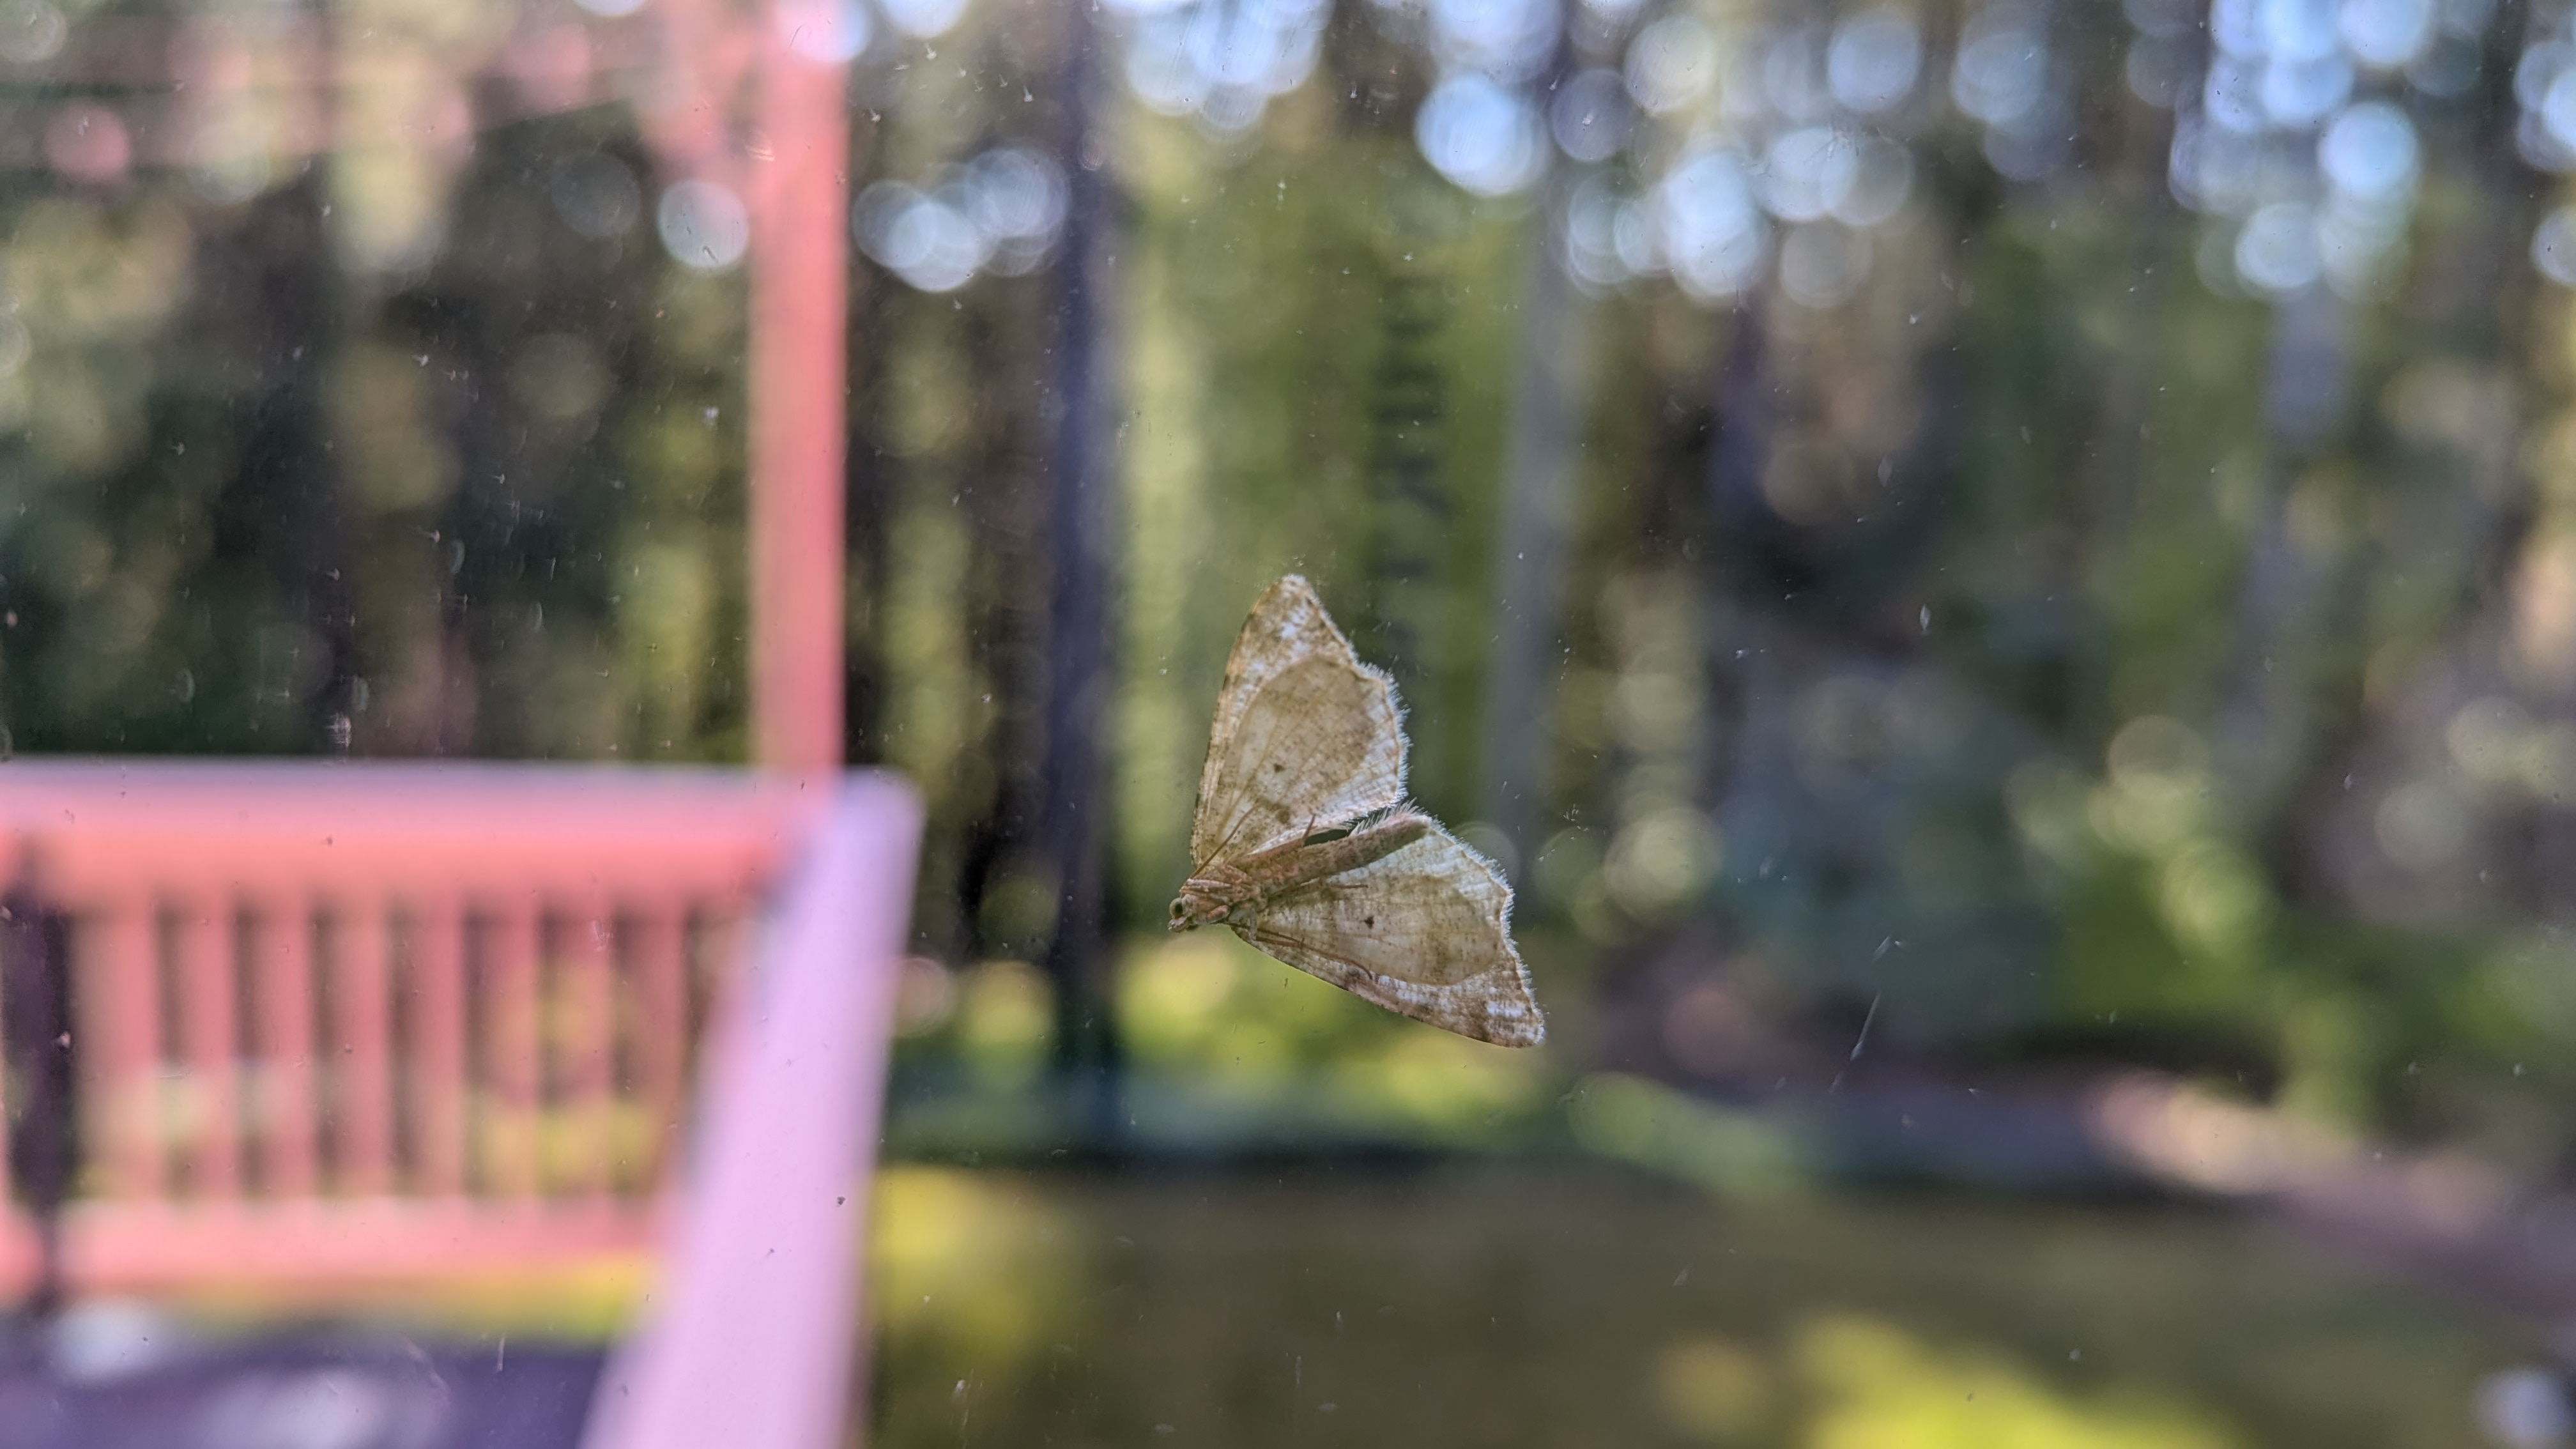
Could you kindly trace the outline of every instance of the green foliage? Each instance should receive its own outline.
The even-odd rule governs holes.
[[[739,755],[740,633],[739,289],[678,273],[638,234],[598,241],[571,232],[547,202],[559,166],[607,147],[613,166],[633,167],[632,142],[584,117],[494,132],[453,184],[436,260],[392,274],[344,270],[327,244],[328,185],[292,186],[232,204],[209,204],[182,175],[147,173],[111,196],[23,184],[0,191],[0,288],[29,347],[0,388],[0,473],[13,506],[0,510],[0,592],[14,621],[0,636],[0,722],[20,749],[201,753],[465,754],[689,759]]]
[[[1946,110],[1907,119],[1915,182],[1849,301],[1811,308],[1772,286],[1713,307],[1658,279],[1601,287],[1557,273],[1574,186],[1643,187],[1660,141],[1511,201],[1473,200],[1423,161],[1408,119],[1431,75],[1386,8],[1345,7],[1313,78],[1240,133],[1150,113],[1101,76],[1091,135],[1066,137],[1062,19],[979,5],[918,59],[860,69],[853,179],[921,182],[995,143],[1039,147],[1101,183],[1094,336],[1069,337],[1062,265],[931,295],[861,264],[851,322],[850,736],[854,758],[903,769],[930,799],[919,947],[976,980],[1046,958],[1061,886],[1042,839],[1066,388],[1107,394],[1116,476],[1105,815],[1117,929],[1151,929],[1178,879],[1208,710],[1241,610],[1279,572],[1301,569],[1404,691],[1420,799],[1507,860],[1526,930],[1573,944],[1541,997],[1660,1026],[1673,950],[1792,1032],[1870,1010],[1888,1043],[1951,1062],[2066,1058],[2165,1065],[2346,1124],[2473,1140],[2543,1163],[2575,1137],[2551,1051],[2573,1035],[2558,893],[2576,773],[2576,326],[2515,253],[2546,200],[2503,169],[2504,92],[2465,91],[2423,124],[2422,208],[2379,290],[2258,300],[2229,280],[2227,224],[2183,211],[2165,185],[2171,120],[2124,89],[2110,11],[2065,17],[2079,164],[2038,183],[2004,181]],[[34,750],[740,760],[745,720],[743,282],[674,264],[643,214],[666,175],[624,103],[491,126],[445,148],[406,141],[404,101],[483,73],[512,10],[366,6],[349,42],[378,75],[321,156],[224,155],[87,183],[28,168],[0,178],[0,747]],[[1247,1022],[1332,1008],[1148,952],[1117,996],[1146,1066],[1227,1081]],[[1395,1034],[1321,1016],[1286,1058],[1406,1100]],[[917,1040],[1000,1082],[1042,1050],[954,1025]],[[578,169],[633,186],[625,225],[593,225],[564,189]],[[1732,47],[1769,23],[1758,8],[1691,6]],[[1472,1136],[1482,1087],[1415,1105]],[[52,105],[74,88],[13,70],[10,95]],[[1067,377],[1082,340],[1103,376]]]
[[[1460,819],[1475,795],[1501,432],[1494,424],[1514,347],[1508,307],[1528,239],[1520,219],[1477,207],[1445,185],[1399,137],[1314,135],[1321,118],[1295,114],[1251,157],[1214,157],[1179,123],[1138,119],[1123,133],[1135,210],[1125,329],[1128,436],[1119,785],[1121,857],[1131,919],[1156,920],[1187,865],[1185,839],[1208,715],[1237,621],[1267,582],[1292,569],[1309,574],[1368,658],[1395,674],[1415,744],[1413,787],[1433,807]]]

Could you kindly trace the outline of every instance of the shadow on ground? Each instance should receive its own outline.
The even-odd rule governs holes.
[[[67,1318],[41,1352],[22,1341],[0,1366],[0,1449],[568,1449],[577,1442],[602,1357],[598,1348],[558,1344],[427,1345],[388,1331],[336,1328],[226,1340],[195,1338],[175,1318],[100,1304]]]

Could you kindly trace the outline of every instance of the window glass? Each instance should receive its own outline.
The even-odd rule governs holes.
[[[884,1443],[2549,1444],[2574,1435],[2576,907],[2576,31],[2565,6],[2466,0],[1100,0],[0,1],[0,757],[256,757],[898,772],[925,805],[868,1259],[863,1423]],[[1409,754],[1401,791],[1286,784],[1270,825],[1202,830],[1211,719],[1256,705],[1230,654],[1263,592],[1293,573],[1394,693]],[[687,990],[577,997],[473,968],[460,1009],[526,1025],[534,1143],[582,1081],[579,1021],[720,1016],[729,937],[693,933]],[[1501,1047],[1384,1008],[1511,958],[1426,872],[1502,883],[1546,1043]],[[548,1317],[529,1286],[479,1319],[430,1286],[329,1311],[421,1310],[456,1342],[620,1333],[637,1278]],[[1344,671],[1258,746],[1329,774],[1338,732],[1394,730],[1369,674]],[[155,1031],[251,1062],[260,988],[197,990],[176,944]],[[1260,895],[1218,877],[1261,847],[1357,861]],[[384,1129],[399,1158],[435,1118],[399,1094]],[[0,1084],[25,1127],[34,1060],[13,1045]],[[209,1110],[177,1064],[157,1122]],[[581,948],[541,921],[537,981]],[[385,1031],[417,1025],[397,964]],[[1451,997],[1516,1002],[1511,971]],[[603,1081],[662,1059],[612,1044]],[[260,1333],[305,1310],[262,1290]]]

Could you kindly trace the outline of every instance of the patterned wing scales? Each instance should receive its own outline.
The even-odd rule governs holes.
[[[1250,853],[1315,826],[1337,824],[1396,805],[1402,799],[1406,748],[1391,683],[1385,675],[1360,663],[1303,578],[1290,575],[1265,592],[1236,640],[1216,713],[1192,831],[1192,864],[1200,869],[1220,857]]]
[[[1258,949],[1381,1006],[1458,1034],[1504,1046],[1534,1046],[1544,1040],[1544,1021],[1508,929],[1513,893],[1497,867],[1437,826],[1421,839],[1371,864],[1271,902],[1255,922],[1234,929]]]
[[[1284,575],[1259,597],[1242,627],[1230,655],[1213,722],[1211,761],[1232,737],[1245,707],[1271,677],[1298,661],[1319,654],[1337,654],[1357,664],[1356,655],[1330,619],[1312,586],[1300,575]]]

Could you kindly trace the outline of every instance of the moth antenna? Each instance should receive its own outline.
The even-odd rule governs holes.
[[[1202,875],[1209,864],[1222,855],[1232,839],[1232,829],[1212,845],[1208,856],[1200,857],[1194,855],[1190,873],[1194,877]]]
[[[1211,861],[1222,856],[1234,842],[1237,833],[1248,821],[1251,812],[1248,808],[1237,816],[1225,835],[1217,842],[1210,857]],[[1207,862],[1199,862],[1198,866],[1202,866]]]

